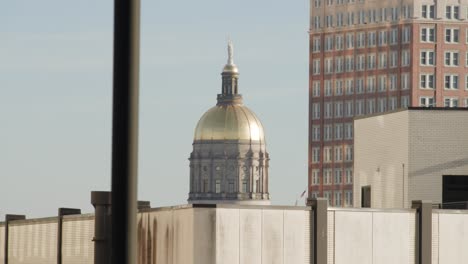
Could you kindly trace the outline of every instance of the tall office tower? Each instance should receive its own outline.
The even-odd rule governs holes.
[[[310,21],[309,121],[309,197],[326,197],[332,206],[351,206],[353,198],[352,188],[353,180],[353,118],[412,106],[439,107],[468,107],[468,55],[467,51],[468,35],[468,0],[412,0],[388,1],[364,0],[311,0]]]

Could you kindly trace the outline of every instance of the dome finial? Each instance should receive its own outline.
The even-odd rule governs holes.
[[[233,45],[232,41],[229,36],[228,39],[228,60],[227,64],[230,65],[234,65],[233,60]]]

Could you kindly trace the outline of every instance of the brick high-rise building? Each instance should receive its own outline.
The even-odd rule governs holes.
[[[311,0],[310,21],[309,122],[309,197],[324,197],[329,199],[330,205],[337,206],[352,206],[353,164],[353,117],[390,111],[411,106],[446,107],[468,107],[468,0],[423,1],[419,0],[384,1],[366,0]]]

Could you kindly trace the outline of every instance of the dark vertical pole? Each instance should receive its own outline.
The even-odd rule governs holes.
[[[57,235],[57,264],[62,264],[62,240],[63,234],[62,236],[63,216],[66,215],[81,214],[81,210],[80,209],[66,208],[59,208],[58,210],[58,214]]]
[[[417,210],[417,218],[416,239],[417,237],[416,246],[416,264],[432,264],[432,202],[430,201],[412,200],[412,208]]]
[[[18,220],[22,220],[26,219],[25,215],[19,215],[7,214],[5,217],[5,233],[4,252],[4,264],[8,264],[9,254],[8,255],[9,243],[9,224],[11,221]]]
[[[112,213],[111,217],[112,239],[111,245],[112,251],[112,264],[136,264],[136,246],[137,242],[136,235],[137,197],[138,129],[139,58],[140,0],[114,0],[114,60],[113,83],[113,123],[112,146]]]
[[[103,191],[91,191],[91,202],[95,209],[95,224],[93,241],[94,243],[94,264],[110,264],[111,256],[111,250],[110,246],[111,240],[110,226],[111,208],[111,193]]]
[[[327,220],[328,206],[328,199],[322,198],[309,198],[306,205],[311,206],[313,215],[311,217],[311,221],[313,222],[311,226],[312,232],[311,242],[312,246],[311,253],[311,263],[316,264],[326,264],[327,262],[328,244],[327,240],[328,230]]]

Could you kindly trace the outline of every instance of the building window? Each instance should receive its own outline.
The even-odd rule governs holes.
[[[349,49],[353,49],[354,47],[354,34],[352,33],[347,33],[346,36],[346,48]]]
[[[346,93],[347,95],[351,95],[354,94],[354,80],[352,79],[346,79],[345,83],[345,87]]]
[[[329,124],[324,126],[324,139],[325,141],[329,141],[332,140],[332,125]]]
[[[344,70],[344,64],[343,57],[336,57],[335,60],[335,65],[336,67],[335,72],[338,73],[342,73]]]
[[[333,17],[332,15],[328,15],[324,18],[326,19],[325,21],[325,23],[326,21],[325,26],[328,28],[333,26]]]
[[[398,8],[394,7],[392,7],[391,10],[391,20],[393,21],[397,21],[398,19]]]
[[[319,163],[320,161],[320,148],[316,147],[315,147],[313,148],[312,149],[312,163]]]
[[[342,197],[341,199],[342,195],[342,192],[340,191],[335,191],[334,194],[334,206],[337,207],[341,207],[342,203]]]
[[[409,96],[402,96],[401,99],[401,107],[403,108],[407,108],[409,105]]]
[[[354,13],[352,12],[348,13],[347,14],[347,24],[350,25],[354,25],[354,20],[355,22],[354,17]]]
[[[345,206],[349,207],[352,206],[353,206],[353,198],[352,191],[345,191]]]
[[[446,75],[444,76],[445,80],[445,86],[444,84],[445,89],[458,89],[458,75],[450,74],[451,75]]]
[[[331,58],[326,58],[325,61],[325,74],[331,74],[333,71],[333,59]]]
[[[373,114],[375,111],[375,99],[367,99],[367,114]]]
[[[458,98],[444,98],[444,107],[458,107]]]
[[[320,141],[320,127],[319,125],[315,125],[313,126],[312,127],[312,140],[315,141]]]
[[[446,18],[449,19],[458,19],[460,18],[459,13],[460,15],[460,7],[458,6],[446,6]]]
[[[349,100],[345,102],[345,116],[348,117],[352,117],[354,116],[354,112],[353,110],[354,102],[351,100]]]
[[[458,43],[459,41],[459,29],[453,28],[446,28],[445,31],[445,42],[448,43]]]
[[[365,12],[364,10],[360,10],[358,13],[358,24],[362,24],[361,25],[365,23]]]
[[[451,51],[449,52],[445,52],[445,66],[458,66],[459,64],[459,54],[460,53]]]
[[[379,63],[378,67],[379,69],[383,69],[387,68],[387,52],[383,52],[379,53],[379,60],[378,65]]]
[[[435,28],[427,28],[423,27],[422,29],[421,27],[421,42],[434,42],[435,40]]]
[[[247,193],[248,191],[247,181],[245,180],[243,181],[242,182],[242,191],[243,193]]]
[[[352,56],[347,56],[345,60],[346,60],[345,67],[346,72],[353,72],[354,68],[354,57]]]
[[[350,145],[346,146],[345,147],[345,161],[353,161],[353,146],[348,146]]]
[[[465,60],[466,58],[465,66],[467,66],[468,68],[468,52],[466,52]]]
[[[326,97],[331,96],[332,96],[332,88],[331,81],[329,80],[325,80],[324,85],[325,83],[324,92]]]
[[[336,140],[340,140],[343,139],[343,124],[335,124],[335,138]]]
[[[234,182],[230,181],[229,182],[228,184],[229,188],[229,193],[234,193]]]
[[[321,88],[320,85],[320,81],[314,81],[312,85],[313,86],[312,93],[313,97],[320,97],[320,92]]]
[[[361,94],[364,93],[364,82],[363,78],[358,78],[356,81],[356,92],[357,94]]]
[[[331,183],[331,176],[332,178],[331,174],[331,172],[332,174],[331,169],[324,169],[323,172],[323,181],[324,185],[330,185]]]
[[[389,77],[389,90],[392,91],[396,90],[397,86],[397,75],[395,74],[390,74]]]
[[[221,191],[221,180],[215,180],[215,191],[216,193],[220,193]]]
[[[202,188],[202,192],[206,193],[209,192],[208,185],[208,180],[206,179],[203,180]]]
[[[364,48],[365,46],[365,32],[358,32],[357,35],[357,48]]]
[[[315,16],[314,19],[314,29],[320,29],[321,27],[321,17],[319,16]]]
[[[332,201],[331,200],[332,196],[331,198],[331,192],[329,191],[324,191],[323,194],[323,198],[327,199],[327,206],[330,206]]]
[[[433,5],[423,5],[422,8],[422,17],[425,18],[434,18],[435,16],[434,17],[435,10],[435,6]]]
[[[393,45],[394,45],[398,43],[398,28],[392,28],[390,31],[390,43],[388,44]]]
[[[401,74],[401,88],[402,90],[406,90],[410,88],[409,81],[409,73],[405,73]]]
[[[368,93],[372,93],[375,92],[376,88],[376,80],[375,76],[370,76],[368,77],[367,78],[367,91]]]
[[[393,96],[389,98],[389,111],[395,110],[397,107],[397,97]]]
[[[353,137],[353,123],[346,123],[344,127],[345,137],[345,139],[352,139]]]
[[[401,66],[409,66],[410,62],[410,51],[408,50],[402,50],[402,57],[401,62],[402,60]]]
[[[431,89],[435,88],[434,87],[434,74],[421,74],[420,77],[420,88]]]
[[[343,50],[343,35],[336,35],[335,38],[335,49],[338,50]]]
[[[342,170],[337,168],[335,168],[334,173],[334,184],[341,184],[342,182]]]
[[[319,175],[320,171],[321,170],[316,169],[312,170],[312,184],[315,185],[319,185],[320,183],[320,179]]]
[[[356,116],[364,115],[364,100],[357,100],[356,103]]]
[[[378,42],[379,46],[383,46],[387,45],[387,31],[380,31],[379,33],[379,37]]]
[[[323,155],[324,163],[330,163],[332,161],[333,157],[332,147],[324,147],[323,151],[324,151]]]
[[[410,42],[410,38],[411,34],[410,28],[409,26],[405,26],[404,28],[403,26],[402,39],[402,43],[408,43]]]
[[[313,70],[313,75],[317,75],[320,74],[320,59],[314,59],[313,61],[312,72]]]
[[[468,90],[468,75],[466,75],[465,78],[465,90]]]
[[[313,109],[312,110],[313,113],[312,118],[314,120],[320,119],[320,103],[313,103],[312,106]]]
[[[398,51],[390,51],[390,68],[396,68],[398,65]]]
[[[325,39],[325,47],[324,49],[325,51],[329,51],[333,50],[333,36],[326,36]]]
[[[320,7],[321,3],[321,0],[314,0],[314,7]]]
[[[435,106],[434,103],[434,98],[432,97],[420,97],[420,106],[423,107],[431,107]]]
[[[320,52],[321,50],[321,38],[319,37],[314,37],[313,40],[313,52]]]
[[[359,71],[363,71],[365,66],[365,55],[363,55],[362,54],[357,56],[356,66],[356,70]]]
[[[433,66],[434,64],[434,57],[435,59],[434,51],[421,51],[420,54],[420,64],[424,66]]]
[[[343,25],[344,20],[343,17],[343,13],[337,13],[336,16],[336,26],[338,27],[342,27]]]
[[[387,76],[385,75],[379,75],[378,91],[381,92],[383,92],[387,90]]]
[[[465,98],[464,101],[464,105],[467,109],[468,107],[468,98]]]
[[[385,112],[387,109],[387,98],[379,98],[378,101],[378,112]]]
[[[343,115],[343,102],[339,101],[341,102],[335,102],[335,117],[337,118],[341,118]]]
[[[367,36],[368,36],[367,38],[368,42],[368,46],[371,47],[376,45],[376,32],[368,32]]]
[[[337,162],[341,162],[343,157],[341,156],[343,156],[342,153],[342,147],[340,146],[335,146],[335,154],[334,158],[335,156],[335,161]]]
[[[367,59],[367,69],[375,69],[376,63],[376,55],[374,54],[368,54]]]
[[[324,118],[327,119],[332,118],[332,102],[326,102],[325,105],[324,114]]]

